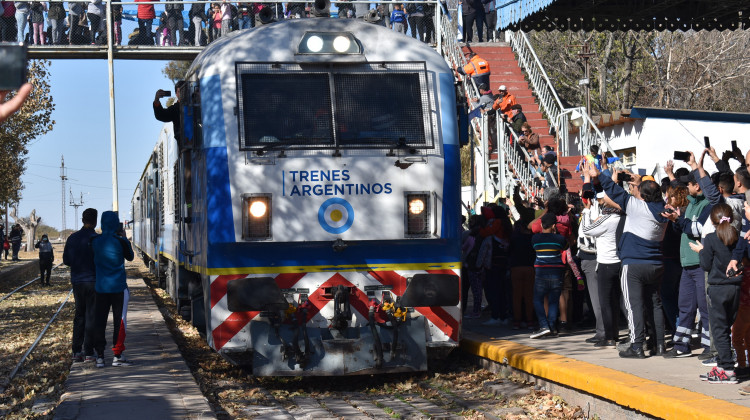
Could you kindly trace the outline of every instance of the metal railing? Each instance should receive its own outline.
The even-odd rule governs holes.
[[[585,155],[589,153],[590,145],[599,144],[601,152],[610,152],[612,156],[617,156],[606,139],[602,134],[588,115],[585,107],[569,108],[564,107],[541,63],[526,35],[521,31],[514,32],[506,31],[506,37],[512,48],[518,56],[518,63],[528,76],[533,91],[538,100],[542,110],[550,124],[554,129],[559,146],[558,156],[568,156],[572,153],[569,149],[570,140],[569,131],[569,126],[572,114],[577,113],[576,117],[580,119],[578,149],[575,154]]]

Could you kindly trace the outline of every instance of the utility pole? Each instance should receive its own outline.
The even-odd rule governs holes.
[[[75,217],[74,228],[77,232],[77,224],[78,218],[77,214],[78,207],[84,206],[83,205],[83,193],[81,192],[80,198],[79,202],[76,203],[73,198],[72,194],[72,190],[71,188],[70,195],[70,206],[74,207]]]
[[[61,160],[60,175],[62,186],[62,225],[60,235],[61,239],[63,237],[63,233],[66,229],[66,197],[65,184],[67,179],[66,169],[64,165],[64,156],[61,156]]]
[[[585,72],[584,79],[579,82],[579,84],[584,86],[585,94],[585,104],[587,112],[588,117],[591,118],[590,90],[590,66],[589,59],[596,55],[590,51],[590,47],[588,41],[585,41],[583,45],[580,46],[581,50],[577,55],[579,58],[583,59],[584,63]]]

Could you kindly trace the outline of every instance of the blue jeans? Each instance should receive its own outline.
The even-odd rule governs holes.
[[[25,42],[25,31],[28,20],[29,13],[28,11],[24,12],[17,10],[15,14],[17,25],[17,42]]]
[[[533,303],[536,315],[541,329],[548,328],[554,331],[559,311],[559,300],[562,289],[562,281],[564,269],[562,268],[555,272],[548,269],[541,270],[537,269],[534,286],[534,290]],[[545,313],[544,304],[544,297],[548,295],[548,302],[549,314]]]
[[[242,15],[239,19],[239,29],[250,29],[251,27],[251,22],[250,15]]]

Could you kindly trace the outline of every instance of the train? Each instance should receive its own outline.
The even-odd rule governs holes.
[[[180,120],[164,125],[132,197],[133,245],[185,317],[203,333],[210,347],[234,364],[251,366],[254,376],[331,376],[425,371],[429,360],[442,359],[459,344],[461,333],[460,286],[460,148],[454,75],[444,59],[428,45],[384,27],[357,20],[308,18],[282,21],[232,33],[211,43],[193,61],[179,92]]]

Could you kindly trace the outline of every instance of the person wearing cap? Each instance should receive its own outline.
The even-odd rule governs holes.
[[[477,86],[484,84],[489,87],[491,71],[489,63],[474,52],[467,54],[468,62],[463,68],[459,68],[456,70],[459,75],[470,76]]]
[[[93,342],[95,319],[95,305],[96,293],[95,289],[96,273],[92,249],[90,245],[91,240],[96,234],[94,229],[97,224],[98,211],[93,208],[87,208],[82,215],[82,228],[71,235],[66,241],[63,253],[63,263],[70,267],[70,275],[75,301],[75,313],[73,324],[72,344],[73,362],[95,361]]]
[[[508,119],[513,117],[511,110],[512,106],[516,105],[517,103],[514,95],[508,93],[507,87],[504,85],[499,85],[498,92],[499,96],[493,105],[493,109],[502,112]]]
[[[678,209],[672,209],[673,213],[664,213],[665,217],[674,222],[677,229],[681,232],[680,251],[680,261],[682,268],[682,274],[680,279],[678,303],[679,307],[679,319],[673,339],[675,347],[663,356],[669,358],[688,357],[692,355],[690,344],[697,309],[701,317],[701,345],[704,349],[700,359],[710,357],[710,339],[709,318],[705,288],[705,274],[700,265],[699,255],[689,247],[690,243],[701,239],[703,227],[708,217],[710,202],[706,198],[696,178],[698,165],[692,152],[690,152],[690,159],[686,162],[695,170],[686,176],[682,176],[680,181],[687,184],[689,203],[683,216]]]
[[[39,249],[39,260],[41,284],[49,286],[52,266],[54,258],[53,249],[47,234],[43,234],[40,240],[35,244],[35,248]]]
[[[617,229],[620,223],[622,213],[616,204],[608,199],[605,192],[601,191],[595,194],[596,200],[584,200],[584,208],[581,219],[581,231],[584,238],[595,238],[594,248],[595,258],[593,270],[590,259],[586,260],[582,256],[582,268],[586,274],[587,282],[593,309],[596,317],[596,333],[594,337],[594,346],[600,348],[615,347],[619,334],[619,322],[621,289],[620,285],[621,263],[617,250]],[[595,164],[589,162],[585,164],[584,185],[592,186],[589,168]],[[583,248],[579,245],[579,257]]]
[[[522,125],[528,121],[523,113],[522,105],[516,104],[511,106],[511,114],[510,123],[513,130],[517,135],[520,135],[522,130]]]

